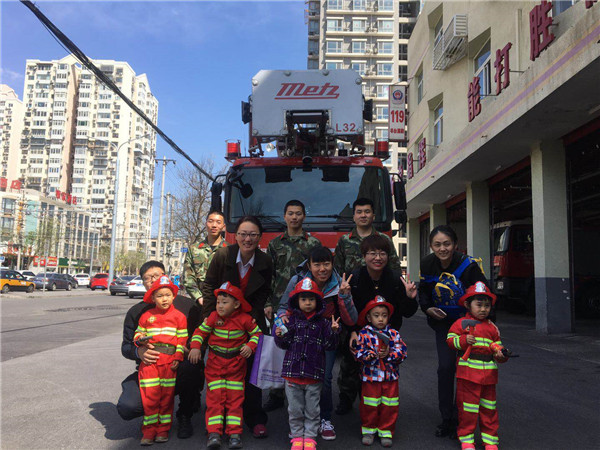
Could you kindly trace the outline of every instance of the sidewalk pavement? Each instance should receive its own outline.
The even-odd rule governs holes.
[[[31,293],[29,293],[22,291],[10,291],[9,293],[0,295],[0,299],[6,298],[15,299],[40,299],[56,297],[66,297],[89,296],[93,295],[97,296],[104,295],[109,295],[108,290],[91,290],[86,287],[79,287],[70,291],[64,290],[49,291],[35,290]]]

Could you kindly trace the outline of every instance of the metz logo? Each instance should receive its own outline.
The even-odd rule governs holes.
[[[336,99],[339,97],[338,86],[327,83],[321,86],[319,85],[307,85],[303,83],[282,83],[281,88],[275,97],[276,100],[291,99],[289,100],[300,99]]]

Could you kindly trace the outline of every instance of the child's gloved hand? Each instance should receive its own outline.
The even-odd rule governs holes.
[[[466,338],[466,340],[467,344],[472,345],[476,343],[476,340],[474,336],[470,334],[468,334]]]
[[[179,365],[179,361],[178,360],[174,360],[171,365],[171,369],[172,371],[176,371]]]
[[[386,358],[389,354],[390,351],[389,346],[385,346],[385,347],[379,349],[378,351],[378,355],[380,359]]]
[[[248,345],[244,345],[240,350],[240,355],[245,358],[247,359],[248,358],[252,355],[252,350]]]
[[[188,358],[191,363],[196,364],[198,363],[201,357],[201,353],[200,349],[191,349],[189,353]]]

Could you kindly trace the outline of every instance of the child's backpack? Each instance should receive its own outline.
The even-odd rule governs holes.
[[[423,281],[429,283],[436,283],[432,291],[432,298],[436,307],[444,311],[450,319],[458,319],[465,311],[463,305],[459,304],[459,300],[465,294],[465,289],[460,279],[465,270],[471,263],[476,262],[480,263],[481,259],[476,259],[467,255],[457,269],[452,273],[444,272],[438,277],[434,275],[424,276]]]

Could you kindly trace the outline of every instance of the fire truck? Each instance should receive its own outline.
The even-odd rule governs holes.
[[[224,211],[227,227],[226,240],[233,243],[235,223],[244,215],[253,215],[259,218],[265,230],[259,246],[265,249],[269,241],[287,228],[282,216],[286,202],[295,198],[306,205],[306,219],[303,227],[329,248],[334,248],[340,236],[354,227],[352,205],[357,198],[370,198],[375,206],[375,228],[390,235],[393,218],[404,227],[406,220],[406,201],[402,176],[392,177],[381,161],[390,157],[388,140],[375,141],[373,154],[365,154],[365,120],[372,120],[372,101],[365,101],[362,92],[362,78],[353,70],[260,70],[252,80],[252,93],[247,102],[242,102],[242,121],[249,125],[249,146],[247,155],[241,156],[240,141],[228,141],[226,159],[232,163],[227,173],[218,176],[212,186],[212,207]],[[397,211],[394,213],[392,197]]]

